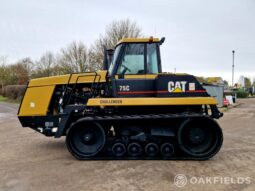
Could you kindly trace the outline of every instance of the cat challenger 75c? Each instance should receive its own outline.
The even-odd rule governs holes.
[[[34,79],[29,82],[18,113],[18,117],[23,127],[29,127],[47,136],[61,137],[66,135],[66,145],[71,154],[78,159],[172,159],[205,160],[211,158],[220,150],[223,140],[222,130],[215,120],[223,116],[217,108],[215,98],[211,97],[194,76],[185,74],[162,73],[160,53],[160,46],[164,43],[164,38],[126,38],[117,43],[115,50],[106,50],[102,71],[83,73],[78,73]]]

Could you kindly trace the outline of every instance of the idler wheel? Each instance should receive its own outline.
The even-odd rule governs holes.
[[[188,155],[196,158],[204,159],[202,160],[207,159],[211,157],[217,153],[221,147],[223,140],[222,130],[221,129],[217,123],[217,122],[210,118],[203,117],[203,118],[188,119],[184,121],[179,130],[178,133],[177,140],[178,138],[178,143],[182,151]]]
[[[85,159],[87,158],[96,156],[103,148],[105,144],[106,140],[105,132],[101,126],[99,124],[95,123],[91,124],[87,124],[83,122],[78,122],[71,127],[66,137],[66,144],[68,149],[72,155],[79,159]]]

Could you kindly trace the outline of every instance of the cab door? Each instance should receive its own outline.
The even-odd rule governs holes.
[[[115,84],[115,97],[153,97],[156,95],[155,86],[155,79],[157,74],[161,72],[159,53],[158,44],[156,43],[128,43],[124,45],[124,46],[122,51],[116,64],[115,74],[114,78]]]

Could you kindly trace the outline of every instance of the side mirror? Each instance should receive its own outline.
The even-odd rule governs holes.
[[[165,37],[162,37],[159,43],[161,45],[164,43],[165,39]]]

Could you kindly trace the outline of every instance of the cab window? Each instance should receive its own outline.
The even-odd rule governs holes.
[[[144,49],[145,45],[143,44],[126,44],[126,45],[122,58],[120,62],[121,62],[118,68],[117,73],[118,74],[143,74],[145,73],[144,56]]]
[[[154,74],[159,73],[158,63],[157,50],[157,45],[155,44],[147,44],[147,60],[146,58],[147,64],[147,73],[150,74]]]

